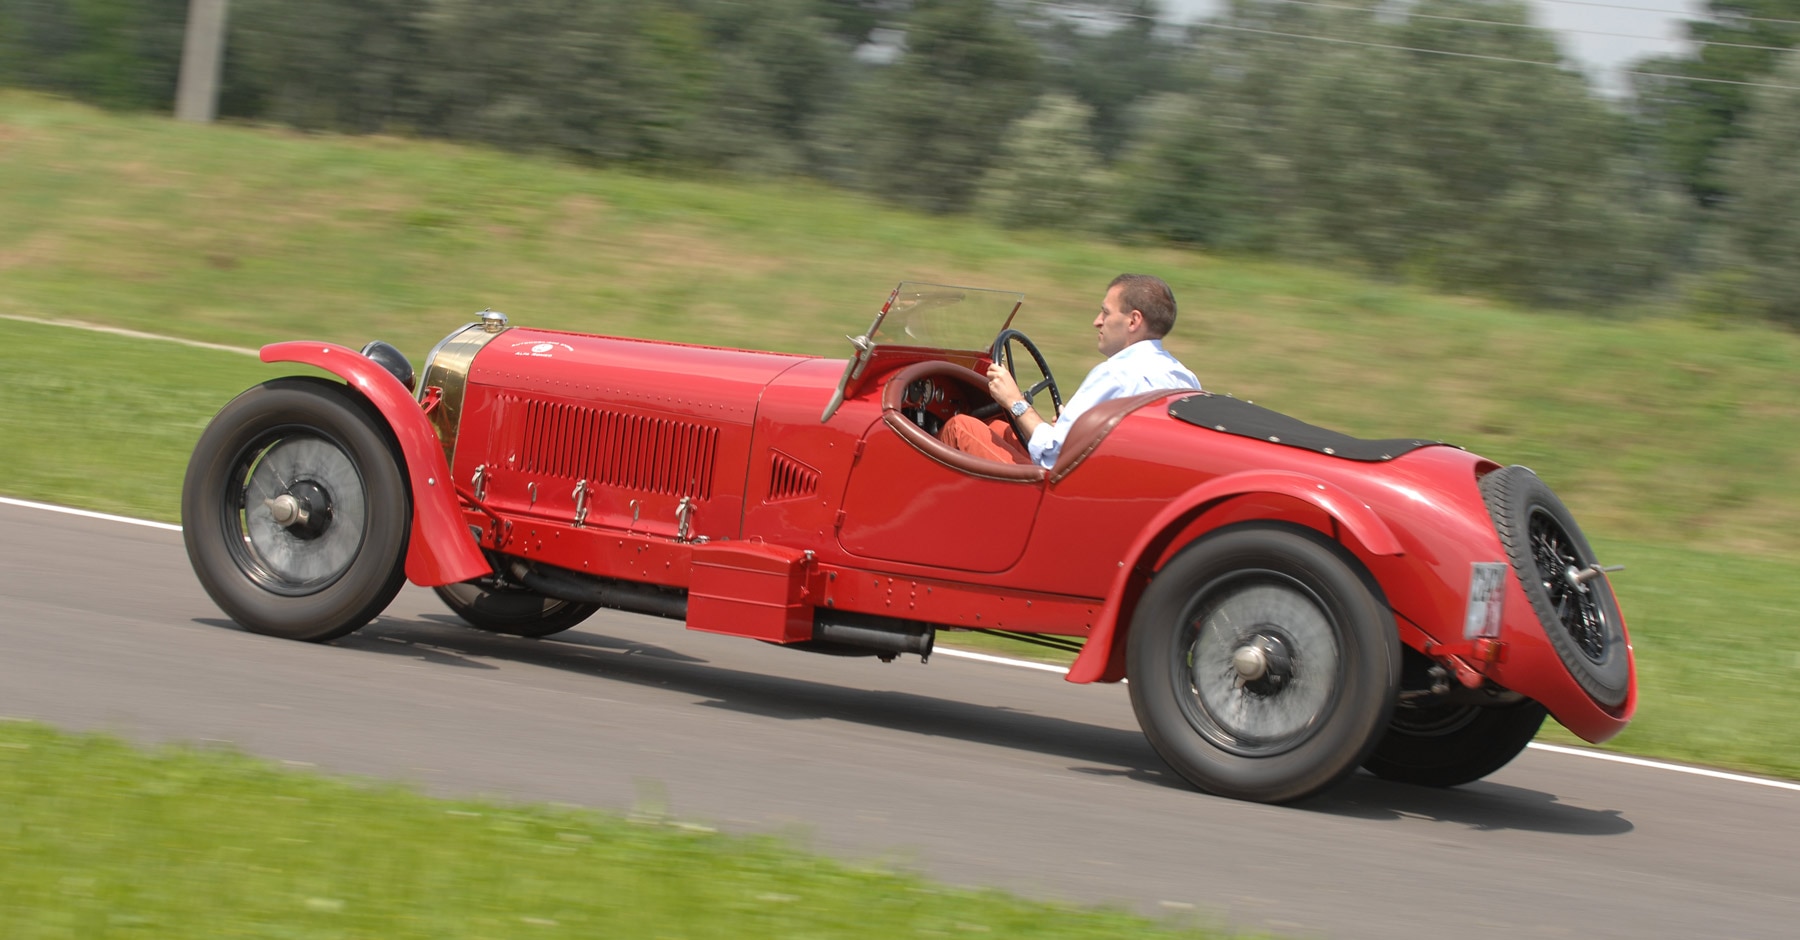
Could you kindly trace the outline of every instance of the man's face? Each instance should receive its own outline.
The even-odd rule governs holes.
[[[1098,333],[1097,344],[1098,351],[1104,356],[1110,357],[1127,347],[1138,338],[1141,331],[1142,314],[1125,307],[1120,298],[1124,286],[1114,286],[1107,292],[1100,311],[1092,324]]]

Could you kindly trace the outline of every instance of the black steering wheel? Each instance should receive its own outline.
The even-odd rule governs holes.
[[[1038,393],[1045,390],[1049,391],[1055,414],[1060,415],[1063,402],[1059,387],[1042,353],[1023,332],[1007,327],[997,335],[991,350],[992,361],[1003,365],[1017,382],[1016,358],[1011,347],[1014,341],[1027,352],[1044,377],[1041,381],[1021,390],[1028,404],[1035,405],[1034,399]],[[1008,412],[1007,416],[1022,441],[1028,439],[1019,426],[1019,421]]]

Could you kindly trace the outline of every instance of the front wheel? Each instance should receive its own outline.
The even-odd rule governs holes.
[[[1184,550],[1158,573],[1138,604],[1128,642],[1128,670],[1133,708],[1152,746],[1175,771],[1197,787],[1219,795],[1262,802],[1289,802],[1317,793],[1351,773],[1369,753],[1389,721],[1400,670],[1400,647],[1392,618],[1339,547],[1311,531],[1286,526],[1256,525],[1223,530]]]
[[[404,473],[386,430],[361,399],[342,384],[306,376],[270,380],[228,402],[203,433],[188,466],[182,493],[183,538],[192,564],[203,587],[225,613],[250,631],[305,641],[326,641],[356,630],[386,608],[402,585],[411,509]]]
[[[434,589],[441,600],[457,615],[472,626],[487,631],[529,638],[541,638],[567,630],[577,625],[597,611],[599,605],[556,599],[520,588],[491,586],[480,582],[465,582],[441,586]]]

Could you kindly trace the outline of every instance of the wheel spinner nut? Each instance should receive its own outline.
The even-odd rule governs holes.
[[[1232,655],[1232,663],[1240,678],[1245,681],[1255,681],[1268,673],[1268,657],[1260,645],[1252,643],[1238,648]]]
[[[264,500],[264,505],[269,509],[271,516],[276,523],[283,526],[289,526],[299,522],[305,522],[298,501],[290,494],[284,493],[277,497]]]

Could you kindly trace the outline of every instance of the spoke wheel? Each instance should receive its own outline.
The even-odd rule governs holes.
[[[1399,676],[1400,648],[1390,612],[1378,600],[1351,556],[1311,530],[1271,524],[1234,527],[1209,536],[1175,556],[1156,576],[1137,605],[1128,642],[1128,669],[1133,708],[1154,749],[1177,773],[1200,788],[1220,795],[1266,802],[1285,802],[1304,798],[1336,783],[1362,763],[1387,725]]]
[[[343,385],[319,379],[290,377],[265,383],[229,402],[203,433],[188,468],[183,490],[183,533],[191,561],[204,588],[229,616],[252,631],[302,640],[325,641],[360,627],[386,607],[400,587],[411,511],[404,476],[386,430],[363,402]]]
[[[597,605],[552,598],[516,587],[501,587],[481,582],[466,582],[434,588],[437,594],[452,611],[473,627],[492,632],[531,638],[550,636],[576,626],[598,610]]]
[[[1481,479],[1480,488],[1515,573],[1557,655],[1584,690],[1603,706],[1623,705],[1630,687],[1630,655],[1617,602],[1605,575],[1595,575],[1596,556],[1567,508],[1530,469],[1513,465],[1490,473]]]
[[[1576,649],[1591,662],[1597,664],[1605,661],[1608,643],[1606,618],[1600,608],[1596,592],[1573,578],[1591,562],[1585,562],[1576,551],[1568,534],[1544,508],[1533,506],[1528,530],[1531,552],[1542,578],[1542,583],[1558,621]]]

